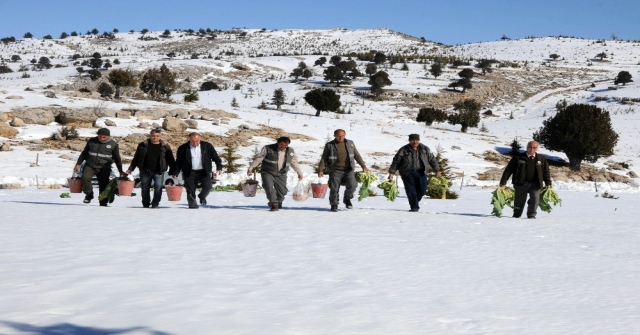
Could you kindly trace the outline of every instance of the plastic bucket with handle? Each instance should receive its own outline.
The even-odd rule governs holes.
[[[311,186],[313,197],[314,198],[324,198],[327,190],[328,188],[328,184],[314,183]]]

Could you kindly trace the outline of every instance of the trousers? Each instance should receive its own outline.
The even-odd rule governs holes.
[[[405,175],[401,176],[410,207],[412,209],[420,209],[419,203],[422,199],[426,193],[427,181],[427,177],[425,174],[413,171]]]
[[[286,185],[287,175],[275,175],[268,173],[261,173],[263,188],[265,191],[268,201],[268,205],[272,206],[276,205],[281,206],[282,203],[285,196],[288,192]]]
[[[522,215],[527,197],[528,195],[529,197],[527,209],[527,217],[535,217],[537,213],[537,209],[539,205],[540,191],[541,187],[536,183],[525,183],[521,185],[514,185],[515,192],[514,207],[514,217],[519,217]]]
[[[355,178],[355,174],[354,170],[350,169],[351,170],[335,170],[329,174],[329,183],[330,195],[329,199],[330,201],[330,205],[335,206],[339,205],[339,190],[342,183],[345,185],[345,189],[343,197],[343,201],[349,200],[353,198],[353,195],[357,187],[357,182]]]
[[[147,207],[150,205],[158,205],[160,201],[162,196],[162,192],[163,180],[164,174],[151,171],[140,171],[140,182],[142,202],[143,206]],[[153,199],[151,199],[150,194],[151,182],[153,181],[154,186]]]
[[[198,204],[196,200],[196,185],[198,181],[200,182],[202,187],[200,192],[197,197],[201,199],[206,199],[210,192],[212,188],[212,184],[211,173],[204,170],[200,171],[191,171],[188,176],[183,178],[186,191],[187,195],[187,199],[189,207],[198,207]]]

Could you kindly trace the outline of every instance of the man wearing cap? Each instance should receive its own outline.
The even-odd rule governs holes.
[[[429,166],[435,171],[437,177],[441,177],[440,169],[435,157],[431,151],[427,146],[420,143],[420,136],[417,134],[410,134],[408,144],[400,148],[394,157],[390,167],[388,179],[392,180],[397,171],[401,176],[410,207],[410,212],[418,212],[420,207],[419,203],[426,192],[427,184],[427,175]]]
[[[173,174],[175,162],[173,154],[169,145],[161,139],[161,130],[158,128],[151,130],[149,139],[140,143],[137,148],[134,156],[126,173],[131,174],[137,166],[140,171],[140,183],[143,208],[144,207],[158,208],[162,195],[162,186],[164,182],[164,173],[168,170],[170,170],[169,174]],[[154,184],[154,191],[153,200],[150,196],[150,190],[152,180]]]
[[[193,132],[189,134],[189,141],[177,148],[176,166],[172,174],[175,180],[180,172],[184,181],[189,208],[194,209],[199,208],[196,198],[195,192],[197,183],[200,182],[202,186],[201,191],[198,196],[201,205],[207,205],[206,198],[211,191],[212,187],[212,160],[216,165],[216,175],[222,174],[222,162],[215,149],[212,144],[201,140],[201,134],[197,132]]]
[[[106,128],[100,128],[97,132],[97,137],[90,138],[87,142],[85,148],[81,153],[74,168],[74,172],[79,172],[83,160],[85,163],[82,173],[83,191],[85,195],[84,203],[90,203],[94,196],[93,187],[91,183],[92,176],[96,175],[99,187],[99,193],[103,192],[108,184],[112,165],[114,161],[120,174],[123,175],[122,164],[118,143],[114,140],[110,138],[110,131]],[[107,200],[100,201],[100,206],[107,206]]]
[[[297,156],[292,148],[288,147],[291,141],[289,137],[279,137],[276,144],[271,144],[264,147],[248,168],[247,175],[251,175],[257,166],[262,162],[261,175],[264,190],[269,201],[270,211],[277,211],[281,208],[284,197],[288,191],[286,184],[289,167],[293,168],[297,174],[299,180],[303,180],[303,175],[298,163]]]
[[[341,129],[334,130],[334,140],[326,143],[324,149],[319,165],[318,172],[318,177],[323,177],[325,166],[329,174],[330,203],[332,212],[338,212],[339,196],[339,189],[341,184],[345,184],[345,189],[343,197],[343,201],[347,209],[353,208],[351,200],[357,187],[357,182],[355,178],[355,164],[356,162],[362,167],[364,172],[368,172],[369,170],[356,148],[353,141],[346,139],[346,132]]]

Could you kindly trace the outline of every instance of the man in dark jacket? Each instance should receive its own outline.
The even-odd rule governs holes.
[[[335,139],[325,144],[324,150],[319,164],[318,173],[318,177],[323,177],[325,167],[329,174],[330,203],[332,212],[338,212],[339,196],[339,189],[341,184],[345,184],[345,189],[343,197],[343,201],[347,209],[353,208],[351,200],[357,187],[357,182],[355,178],[355,164],[356,162],[362,167],[364,172],[368,172],[369,170],[357,150],[353,141],[346,139],[346,132],[340,128],[334,131]]]
[[[97,133],[98,136],[89,139],[84,149],[81,153],[74,168],[74,172],[79,172],[83,160],[85,163],[82,173],[83,189],[85,196],[84,203],[90,203],[94,197],[93,188],[91,181],[92,177],[96,174],[99,187],[99,193],[103,192],[109,182],[109,178],[111,173],[111,166],[114,161],[121,176],[123,173],[121,159],[117,142],[110,138],[110,131],[106,128],[100,128]],[[107,200],[100,201],[100,206],[107,206]]]
[[[195,194],[197,181],[201,183],[202,187],[201,191],[198,195],[201,205],[206,205],[206,198],[210,192],[212,187],[212,162],[216,163],[216,171],[215,175],[220,175],[222,172],[222,162],[212,144],[207,142],[201,141],[201,135],[196,132],[189,133],[189,141],[179,147],[177,151],[176,168],[172,174],[175,179],[181,171],[186,191],[189,208],[195,209],[199,208]]]
[[[157,128],[150,131],[150,135],[148,140],[139,143],[132,161],[126,173],[131,174],[137,167],[140,171],[140,176],[142,203],[143,207],[158,208],[162,195],[162,186],[164,182],[164,173],[170,169],[169,175],[174,171],[175,160],[172,152],[170,146],[161,139],[161,130]],[[154,184],[154,195],[152,200],[150,197],[150,190],[152,180]]]
[[[260,153],[256,157],[248,168],[247,175],[251,175],[257,166],[262,162],[261,175],[264,190],[269,201],[270,211],[277,211],[281,208],[284,197],[288,191],[286,184],[289,167],[293,168],[297,174],[300,181],[304,178],[299,166],[297,156],[292,148],[288,147],[291,141],[288,137],[280,137],[275,144],[264,146]]]
[[[401,176],[410,207],[410,212],[418,212],[420,207],[419,204],[426,192],[427,184],[427,174],[430,165],[436,173],[436,177],[440,177],[439,166],[433,154],[428,147],[420,143],[420,138],[418,134],[410,134],[408,144],[400,148],[394,157],[391,165],[389,169],[389,180],[393,179],[398,170]]]
[[[514,156],[507,165],[500,181],[500,187],[504,187],[510,176],[513,175],[512,183],[515,189],[514,212],[513,217],[518,218],[522,215],[527,196],[529,196],[527,211],[527,217],[531,219],[535,219],[539,204],[540,192],[543,182],[548,188],[552,187],[548,162],[544,156],[536,154],[540,144],[535,141],[530,141],[527,145],[526,152]]]

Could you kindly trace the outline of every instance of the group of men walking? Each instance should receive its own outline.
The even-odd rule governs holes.
[[[120,176],[130,175],[137,167],[140,172],[141,194],[143,207],[158,208],[162,194],[163,179],[166,172],[175,179],[182,173],[189,208],[194,209],[207,204],[206,199],[212,188],[212,179],[222,173],[222,162],[212,144],[201,140],[201,133],[190,132],[187,142],[178,147],[175,160],[169,145],[161,139],[161,129],[154,129],[150,132],[149,139],[140,143],[127,172],[123,171],[118,145],[110,136],[108,128],[100,128],[96,137],[89,139],[76,164],[74,170],[78,173],[84,161],[83,182],[84,202],[89,204],[94,197],[91,179],[97,175],[99,192],[103,192],[109,181],[112,163],[116,163]],[[355,175],[356,162],[365,173],[370,172],[352,140],[346,139],[346,130],[338,129],[334,131],[334,139],[325,144],[318,168],[318,177],[323,177],[326,170],[328,177],[330,211],[337,212],[340,201],[340,186],[345,185],[342,201],[347,209],[353,208],[352,200],[357,186]],[[514,156],[505,169],[500,184],[502,188],[512,174],[516,193],[514,217],[520,217],[528,194],[529,198],[527,218],[535,218],[542,184],[551,187],[548,163],[544,157],[536,153],[539,146],[537,142],[532,141],[527,144],[527,152]],[[247,169],[247,175],[252,175],[258,166],[262,164],[260,172],[270,211],[277,211],[282,208],[284,198],[288,191],[286,184],[288,171],[291,167],[297,174],[300,181],[304,178],[289,137],[279,137],[275,144],[265,145]],[[419,204],[426,193],[428,172],[431,167],[439,178],[440,168],[431,149],[420,142],[420,135],[410,134],[408,143],[400,148],[395,155],[390,166],[388,179],[392,180],[397,173],[401,175],[411,212],[419,212]],[[201,184],[201,190],[196,196],[197,184]],[[154,185],[153,198],[150,194],[152,181]],[[100,201],[100,206],[108,206],[106,201]]]

